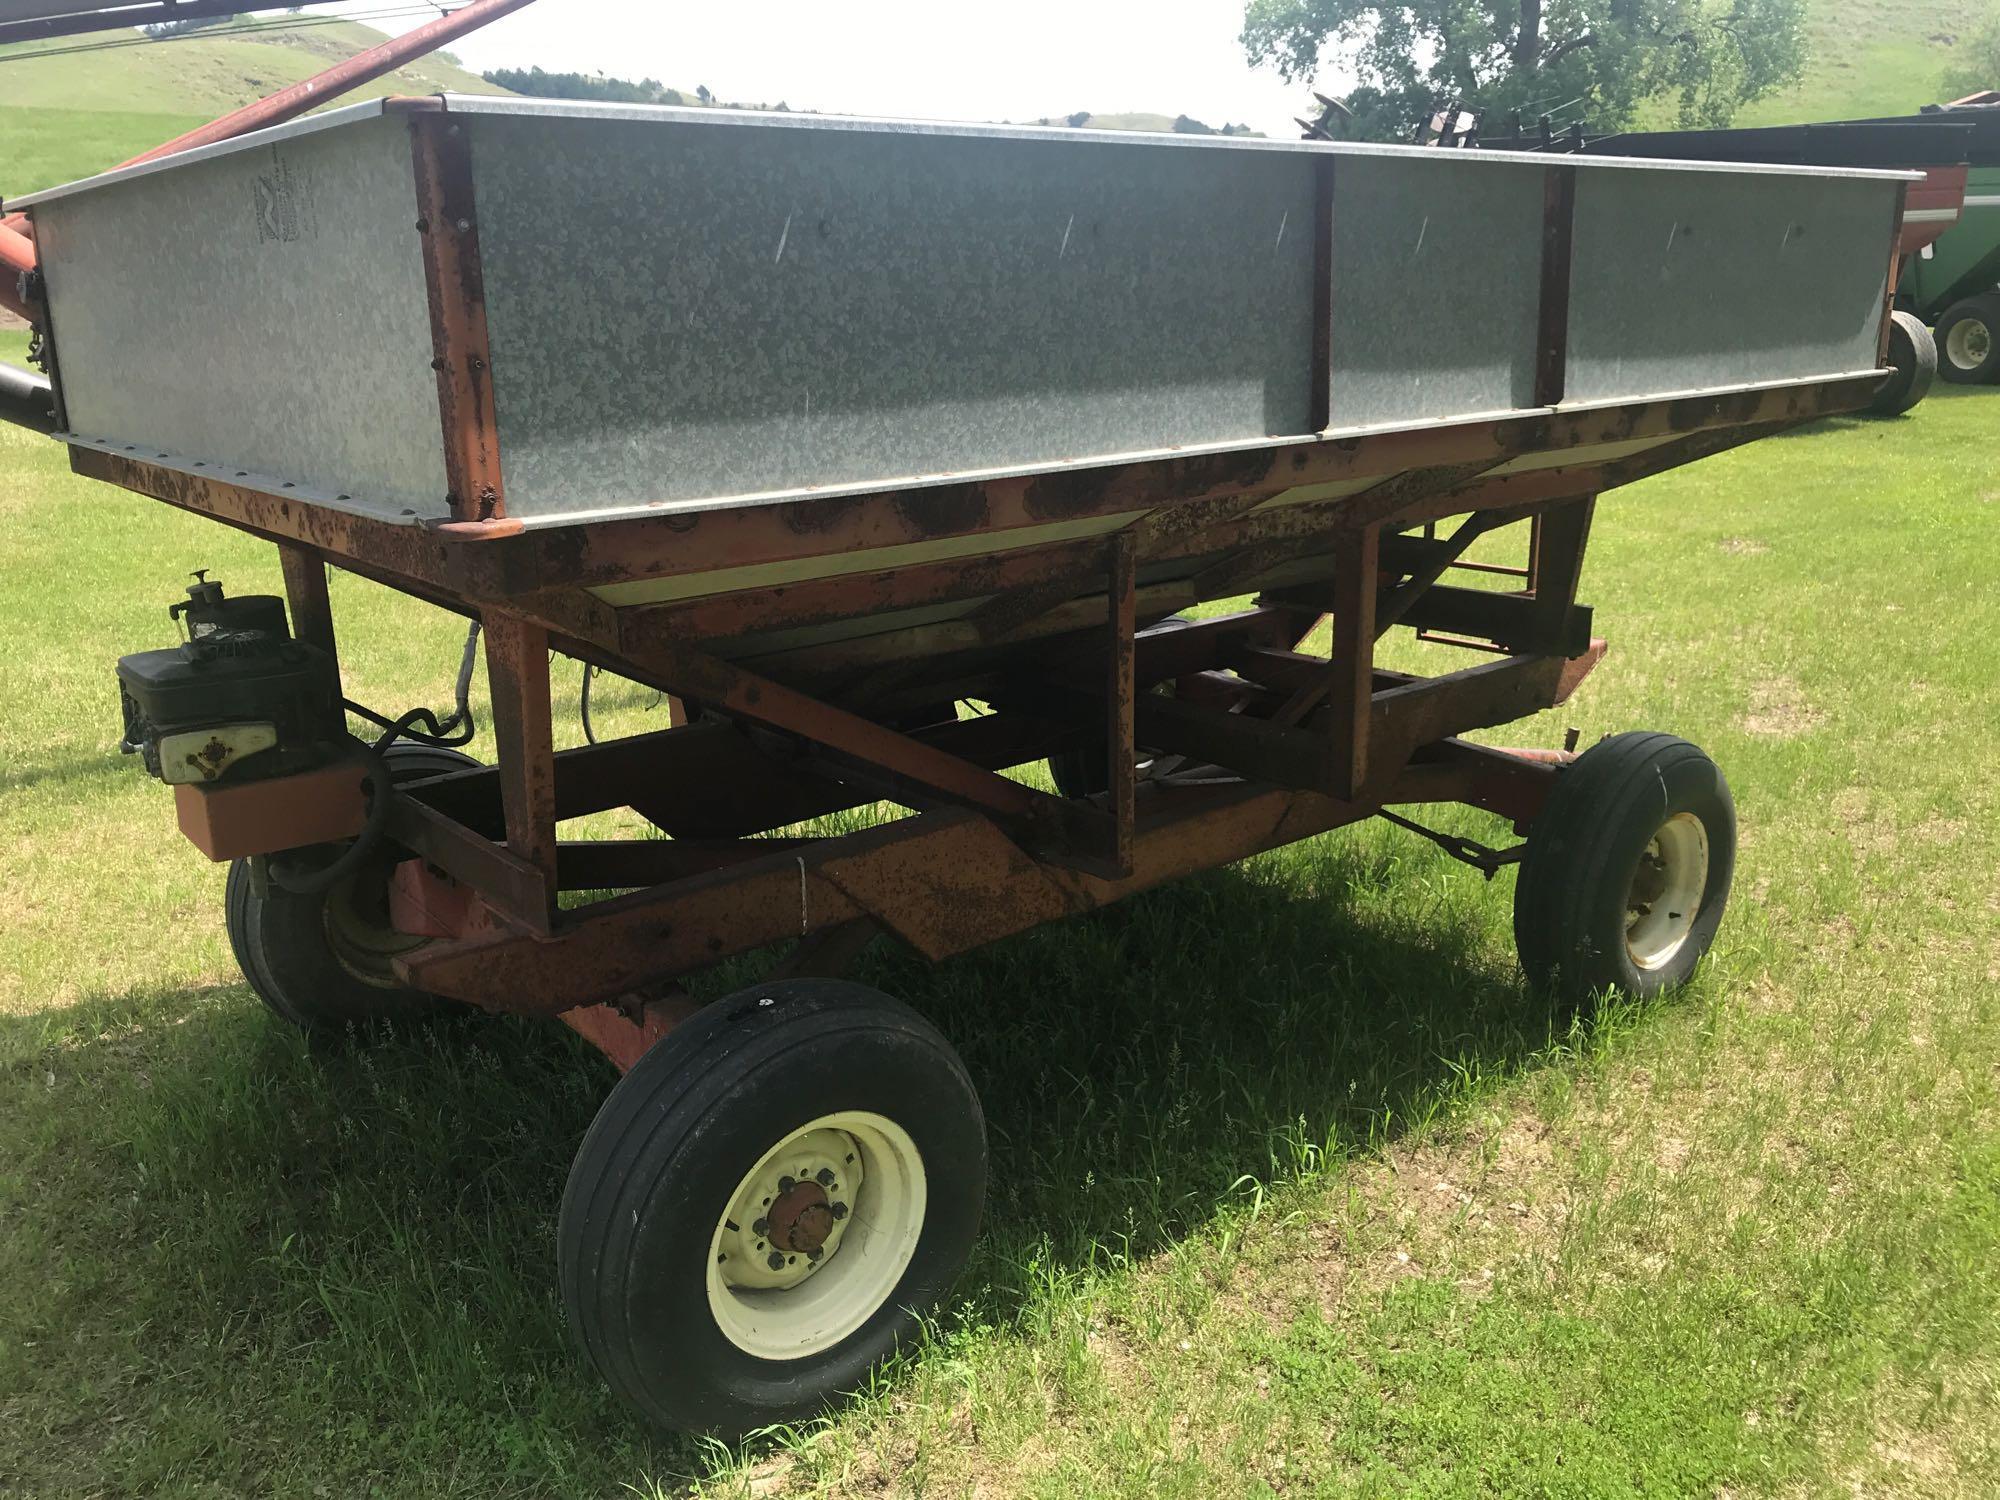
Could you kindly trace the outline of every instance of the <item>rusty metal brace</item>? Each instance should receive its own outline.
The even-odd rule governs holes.
[[[1433,830],[1386,809],[1380,809],[1377,816],[1420,836],[1436,845],[1452,857],[1481,871],[1490,882],[1502,867],[1522,862],[1527,846],[1524,842],[1504,850],[1496,850],[1462,837]]]

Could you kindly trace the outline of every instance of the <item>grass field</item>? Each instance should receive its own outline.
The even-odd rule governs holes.
[[[1794,87],[1745,107],[1735,123],[1742,125],[1768,125],[1909,113],[1945,98],[1939,83],[1960,40],[1969,41],[1983,19],[1995,13],[1992,0],[1810,0],[1807,27],[1810,55],[1806,76]]]
[[[243,104],[267,96],[383,39],[381,34],[359,23],[343,22],[291,31],[232,37],[197,36],[161,44],[92,52],[62,51],[79,40],[0,47],[0,192],[19,195],[89,175]],[[505,93],[433,55],[355,90],[346,100],[390,94],[421,94],[441,91]]]
[[[858,976],[918,1004],[960,1047],[988,1108],[995,1185],[976,1258],[929,1345],[837,1420],[726,1451],[637,1429],[570,1351],[553,1292],[554,1215],[571,1154],[613,1075],[562,1028],[490,1021],[315,1054],[266,1017],[227,955],[217,872],[175,836],[169,796],[118,753],[113,657],[172,639],[164,609],[192,567],[213,566],[235,591],[278,586],[268,548],[68,474],[55,445],[0,426],[0,1167],[0,1495],[592,1496],[709,1494],[1989,1496],[2000,1492],[2000,816],[1990,767],[2000,723],[2000,599],[1990,583],[2000,499],[1990,460],[2000,393],[1945,390],[1901,422],[1824,424],[1609,496],[1584,581],[1613,655],[1565,711],[1492,736],[1512,743],[1655,726],[1702,742],[1733,779],[1744,837],[1735,902],[1708,972],[1674,1001],[1569,1017],[1526,994],[1512,966],[1508,874],[1491,884],[1395,829],[1368,825],[933,968],[877,951]],[[1912,27],[1953,29],[1952,0],[1826,0],[1814,23],[1854,73],[1768,119],[1912,107],[1945,63]],[[190,124],[213,103],[139,94],[59,116],[13,110],[0,64],[0,185],[13,191],[83,173]],[[447,697],[461,629],[450,620],[343,575],[335,584],[350,692],[396,706]],[[614,724],[655,724],[646,694],[611,691]],[[1493,842],[1505,831],[1469,813],[1451,825]]]
[[[1567,709],[1503,739],[1669,727],[1706,745],[1733,777],[1744,836],[1735,905],[1706,976],[1672,1002],[1564,1017],[1523,991],[1511,961],[1508,875],[1491,884],[1392,828],[1366,826],[930,969],[880,951],[860,975],[930,1013],[961,1048],[989,1112],[995,1184],[976,1259],[928,1346],[836,1421],[726,1451],[648,1435],[619,1412],[569,1350],[553,1294],[553,1219],[569,1159],[612,1074],[559,1027],[491,1021],[316,1055],[267,1018],[227,958],[217,872],[174,836],[169,797],[118,753],[112,657],[170,637],[164,606],[189,568],[211,565],[236,590],[277,585],[268,549],[155,504],[70,478],[52,444],[0,428],[0,1129],[0,1493],[215,1495],[877,1494],[1990,1495],[2000,1459],[2000,818],[1990,766],[2000,712],[1991,437],[2000,394],[1947,391],[1898,423],[1827,423],[1607,499],[1585,583],[1614,654]],[[388,705],[446,696],[459,631],[450,621],[345,576],[335,584],[352,691]]]

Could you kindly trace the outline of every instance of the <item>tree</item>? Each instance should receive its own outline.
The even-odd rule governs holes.
[[[1740,105],[1796,80],[1804,66],[1803,0],[1400,0],[1248,0],[1241,40],[1253,63],[1270,63],[1289,81],[1310,80],[1328,48],[1358,73],[1360,85],[1345,100],[1354,113],[1352,134],[1406,140],[1437,110],[1455,105],[1480,115],[1489,125],[1516,111],[1528,122],[1549,113],[1581,121],[1591,130],[1627,128],[1641,102],[1656,98],[1671,102],[1682,128],[1726,125]]]

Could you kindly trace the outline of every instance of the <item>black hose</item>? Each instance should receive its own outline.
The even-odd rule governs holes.
[[[326,866],[297,872],[274,856],[266,863],[270,881],[289,892],[300,895],[323,894],[357,871],[378,848],[385,834],[393,796],[393,781],[387,765],[379,751],[357,740],[350,751],[350,758],[360,763],[370,789],[367,814],[363,829],[351,845]]]
[[[470,690],[480,629],[480,623],[474,620],[469,626],[455,687],[455,708],[442,722],[427,708],[411,709],[393,721],[352,700],[343,699],[344,707],[350,712],[384,730],[372,746],[377,754],[383,753],[397,738],[441,748],[455,748],[470,742],[478,727],[470,705]]]
[[[52,384],[47,377],[12,365],[0,364],[0,418],[45,433],[54,431],[54,404]]]
[[[590,707],[592,682],[597,669],[593,663],[585,662],[583,668],[580,694],[579,709],[582,731],[588,744],[594,745],[598,743],[594,730]]]

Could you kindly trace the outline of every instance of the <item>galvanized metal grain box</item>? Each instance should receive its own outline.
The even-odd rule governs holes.
[[[393,519],[478,518],[503,494],[505,515],[528,526],[1270,442],[1282,439],[1837,377],[1874,369],[1902,181],[1893,175],[1143,135],[449,97],[365,104],[28,198],[46,266],[67,421],[75,439],[292,491],[302,500]],[[478,368],[436,371],[425,237],[477,235]],[[473,419],[494,467],[484,512],[453,470],[453,424]],[[470,181],[427,190],[412,131],[425,120]],[[1545,247],[1556,183],[1572,228],[1566,265]]]

